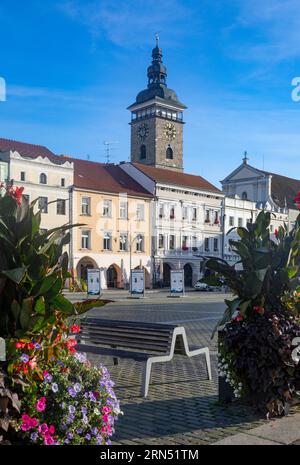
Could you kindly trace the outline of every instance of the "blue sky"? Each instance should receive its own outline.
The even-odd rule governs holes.
[[[188,107],[185,113],[184,142],[185,170],[205,177],[216,184],[241,162],[243,151],[248,150],[251,165],[300,179],[300,104],[291,100],[291,78],[300,75],[300,12],[298,0],[197,0],[147,0],[73,0],[57,1],[53,0],[14,2],[3,0],[0,5],[0,39],[1,49],[0,76],[7,81],[7,101],[0,103],[0,136],[45,145],[57,153],[70,154],[84,158],[89,155],[92,160],[105,161],[104,140],[119,141],[113,148],[111,162],[127,160],[129,156],[130,128],[128,124],[130,117],[126,107],[134,101],[136,94],[146,86],[146,69],[149,64],[156,30],[160,32],[160,42],[168,72],[167,83]]]

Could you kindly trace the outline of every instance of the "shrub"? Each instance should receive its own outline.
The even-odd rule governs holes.
[[[72,322],[72,318],[76,318],[91,308],[102,306],[109,302],[100,300],[86,301],[73,304],[62,293],[65,280],[70,277],[68,270],[68,253],[63,251],[70,239],[69,229],[77,226],[68,224],[44,232],[40,230],[41,211],[34,212],[35,201],[29,204],[22,194],[23,188],[15,188],[11,182],[5,186],[4,196],[0,199],[0,337],[6,338],[6,361],[0,362],[0,443],[15,440],[15,431],[20,413],[28,415],[23,408],[38,392],[39,384],[43,379],[43,373],[48,367],[53,368],[58,360],[66,360],[66,368],[77,362],[70,359],[70,354],[74,353],[74,339],[69,338],[69,326]],[[53,414],[57,414],[59,422],[60,410],[53,410]],[[104,391],[100,397],[106,399]]]
[[[299,388],[299,368],[297,362],[292,357],[293,339],[300,336],[300,326],[297,321],[299,317],[300,301],[299,269],[300,263],[300,214],[297,219],[294,228],[289,232],[287,226],[280,227],[276,233],[276,239],[272,240],[269,229],[271,216],[269,212],[260,212],[254,224],[249,223],[246,228],[237,227],[238,241],[230,240],[230,245],[239,257],[239,269],[218,258],[206,257],[205,266],[210,275],[201,280],[210,285],[224,285],[229,287],[235,296],[232,300],[225,300],[226,307],[223,317],[218,323],[213,334],[219,326],[224,328],[219,332],[219,367],[222,374],[232,386],[237,397],[246,396],[260,409],[267,410],[269,414],[275,415],[282,414]]]

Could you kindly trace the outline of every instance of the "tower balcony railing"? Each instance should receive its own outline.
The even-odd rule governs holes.
[[[131,116],[131,121],[138,121],[148,119],[152,117],[157,116],[170,120],[174,121],[183,122],[183,114],[181,113],[176,114],[172,113],[171,114],[160,110],[155,110],[157,111],[145,112],[147,113],[138,114],[132,113]]]

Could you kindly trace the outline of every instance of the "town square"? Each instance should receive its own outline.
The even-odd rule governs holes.
[[[0,4],[2,58],[0,70],[0,445],[13,446],[83,446],[96,446],[100,459],[133,463],[137,460],[199,460],[198,446],[300,445],[300,180],[298,96],[300,78],[296,76],[300,53],[292,32],[299,31],[290,9],[277,0],[252,1],[252,9],[242,1],[206,2],[167,0],[160,4],[115,0],[66,1],[29,2],[28,6]],[[30,25],[22,35],[20,26],[25,21]],[[144,448],[144,453],[131,452],[131,447]]]

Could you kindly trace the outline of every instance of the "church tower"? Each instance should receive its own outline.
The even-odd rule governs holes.
[[[166,82],[167,70],[162,61],[162,50],[158,45],[158,36],[156,39],[156,46],[152,51],[152,63],[147,69],[148,83],[147,89],[143,90],[138,94],[134,103],[127,108],[131,111],[131,161],[161,168],[172,169],[178,171],[183,171],[183,110],[187,107],[178,100],[177,95],[172,89],[168,88]]]

